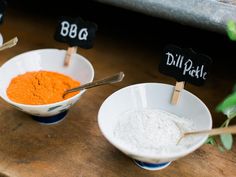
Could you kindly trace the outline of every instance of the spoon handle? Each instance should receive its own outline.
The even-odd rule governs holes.
[[[17,44],[18,40],[17,36],[16,38],[15,36],[14,38],[8,41],[2,45],[0,47],[0,51],[4,50],[5,49],[10,48]]]
[[[222,134],[227,133],[231,133],[235,134],[236,132],[236,125],[227,127],[220,128],[216,128],[209,130],[196,131],[188,132],[183,133],[182,136],[178,139],[177,144],[178,145],[182,139],[186,136],[191,135],[207,134],[209,135],[209,136]]]
[[[184,135],[188,135],[201,134],[216,135],[227,133],[231,133],[235,134],[236,132],[236,125],[227,127],[220,128],[216,128],[209,130],[196,131],[190,132],[185,132]]]
[[[79,91],[81,90],[90,88],[95,87],[102,85],[114,83],[119,82],[123,79],[124,75],[124,73],[123,72],[119,72],[119,73],[113,75],[100,80],[99,80],[85,84],[78,87],[73,88],[65,91],[64,95],[68,93],[70,93],[75,91]]]

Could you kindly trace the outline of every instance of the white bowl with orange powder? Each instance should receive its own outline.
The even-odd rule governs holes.
[[[38,50],[29,51],[16,56],[10,59],[0,67],[0,96],[8,103],[20,110],[33,116],[34,119],[42,123],[48,124],[55,123],[63,119],[72,105],[74,105],[85,92],[85,90],[69,95],[64,99],[61,97],[64,90],[84,84],[93,81],[94,75],[94,70],[92,64],[84,57],[78,54],[73,54],[69,66],[64,66],[64,59],[66,54],[66,50],[52,49],[40,49]]]

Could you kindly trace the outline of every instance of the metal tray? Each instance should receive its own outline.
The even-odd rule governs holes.
[[[226,33],[226,24],[228,20],[232,20],[236,21],[236,0],[97,0],[97,1],[128,9],[136,11],[150,15],[170,20],[176,21],[180,23],[189,25],[194,26],[199,28],[203,28],[222,33]]]

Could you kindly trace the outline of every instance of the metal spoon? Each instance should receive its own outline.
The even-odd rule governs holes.
[[[206,134],[211,135],[217,135],[227,133],[231,133],[235,134],[236,132],[236,125],[227,127],[220,128],[216,128],[209,130],[195,131],[187,132],[183,133],[177,142],[178,145],[182,139],[187,136],[192,135]]]
[[[102,79],[100,80],[95,81],[82,85],[81,86],[66,90],[63,95],[63,99],[64,98],[66,94],[73,92],[78,91],[85,89],[87,89],[103,85],[108,84],[114,83],[122,81],[124,77],[124,73],[123,72],[119,72],[119,73],[113,75]]]

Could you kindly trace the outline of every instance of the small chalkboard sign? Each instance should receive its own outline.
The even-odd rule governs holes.
[[[179,47],[172,45],[168,45],[170,46],[165,47],[161,61],[159,67],[159,71],[164,74],[174,77],[177,81],[175,86],[174,89],[171,101],[172,104],[177,104],[179,99],[181,90],[183,89],[186,82],[199,86],[203,85],[208,75],[210,67],[212,60],[207,56],[202,54],[196,53],[191,49],[183,49]]]
[[[8,3],[4,0],[0,0],[0,24],[4,23],[3,22],[3,20],[6,8],[7,4]]]
[[[69,44],[69,46],[76,46],[87,49],[92,48],[93,44],[93,39],[94,41],[96,31],[97,29],[97,25],[91,22],[85,21],[79,17],[75,18],[65,17],[61,17],[59,20],[55,35],[55,40]]]
[[[199,86],[203,85],[205,81],[207,78],[212,61],[208,56],[201,54],[195,53],[193,50],[189,49],[183,49],[176,46],[170,45],[164,49],[163,56],[160,63],[159,67],[159,71],[164,74],[174,77],[178,82],[183,81]]]

